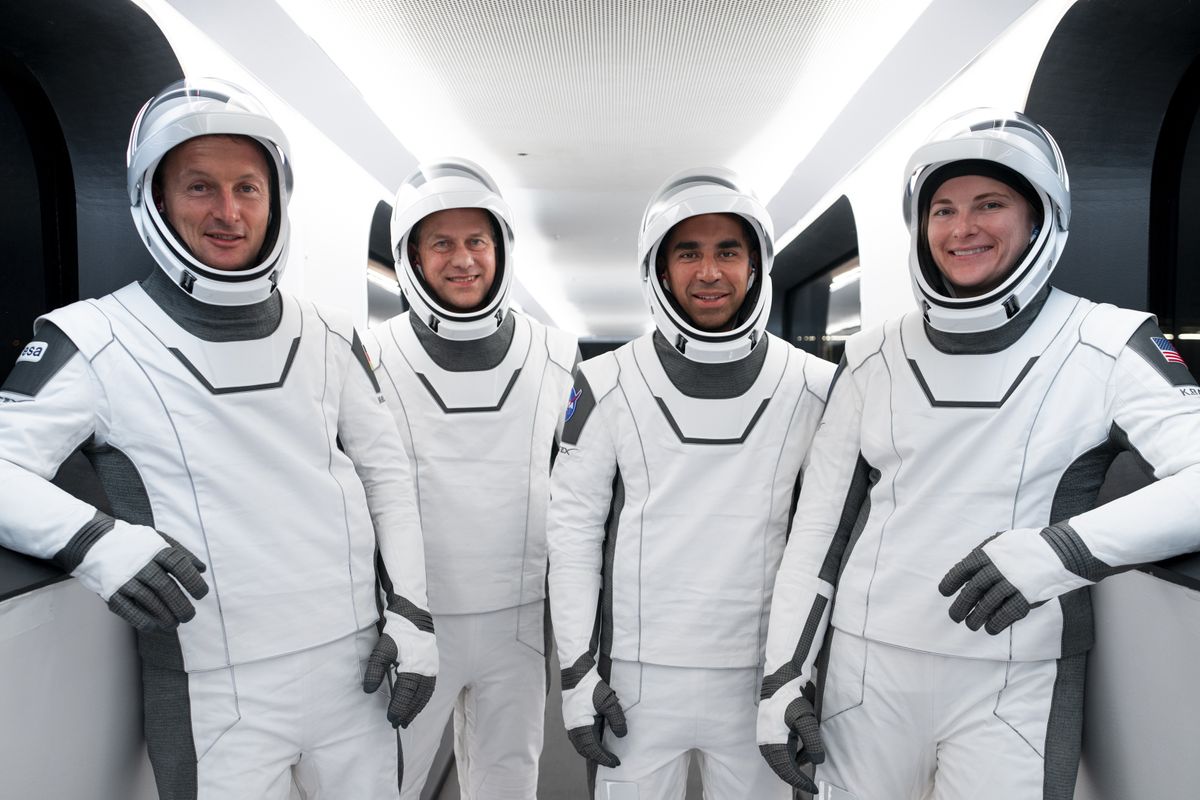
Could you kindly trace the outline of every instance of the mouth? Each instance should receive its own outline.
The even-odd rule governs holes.
[[[460,276],[453,276],[446,278],[447,282],[459,287],[471,285],[479,279],[479,275],[464,275]]]
[[[993,246],[979,246],[979,247],[964,249],[953,249],[949,250],[950,254],[956,257],[968,257],[978,255],[993,249]]]
[[[207,240],[219,247],[231,247],[239,244],[246,238],[242,235],[222,232],[209,232],[204,235]]]
[[[705,292],[706,293],[694,293],[691,295],[694,300],[703,305],[715,305],[721,303],[729,296],[728,293]]]

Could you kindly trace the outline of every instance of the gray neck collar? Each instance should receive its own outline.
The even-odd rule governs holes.
[[[423,348],[433,361],[441,368],[450,372],[469,372],[490,370],[498,366],[507,354],[514,335],[515,319],[510,310],[496,331],[481,339],[461,341],[449,340],[439,336],[417,315],[410,312],[408,316],[414,332]]]
[[[763,336],[759,344],[745,357],[736,361],[716,364],[703,364],[690,360],[671,346],[660,332],[654,331],[653,342],[660,361],[672,384],[684,395],[699,399],[728,399],[745,394],[757,379],[765,361],[769,337]]]
[[[155,268],[140,284],[142,288],[161,309],[186,331],[201,340],[215,342],[240,341],[265,338],[276,330],[282,318],[282,297],[276,289],[267,299],[254,304],[239,306],[219,306],[198,301],[174,284],[162,270]]]
[[[924,322],[924,329],[931,344],[939,351],[948,354],[987,354],[999,352],[1007,348],[1017,341],[1035,321],[1050,294],[1051,287],[1046,284],[1016,316],[1000,327],[993,330],[970,333],[949,333],[935,329],[928,322]]]

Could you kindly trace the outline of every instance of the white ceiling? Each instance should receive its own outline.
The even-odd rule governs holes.
[[[952,0],[391,0],[276,0],[242,4],[234,0],[170,0],[173,4],[273,86],[297,83],[295,73],[252,52],[256,38],[231,29],[254,30],[254,17],[275,31],[290,17],[297,29],[287,33],[311,72],[317,62],[362,96],[313,114],[313,92],[295,85],[280,94],[339,140],[355,140],[348,151],[389,186],[416,160],[451,153],[477,159],[495,174],[517,214],[517,274],[522,294],[560,325],[593,336],[627,337],[646,329],[647,321],[634,264],[638,221],[650,194],[670,173],[685,167],[721,163],[742,171],[772,204],[779,234],[790,228],[884,135],[919,103],[979,52],[1034,0],[996,0],[986,5]],[[345,132],[347,114],[362,116],[362,104],[396,137],[375,136],[377,153],[366,154],[361,131]],[[906,91],[881,89],[881,83],[899,87],[895,71],[915,63]],[[886,110],[872,115],[854,101],[882,91],[871,103]],[[831,142],[865,136],[831,157]],[[810,151],[821,152],[821,165],[804,162]],[[235,12],[242,25],[226,25]]]

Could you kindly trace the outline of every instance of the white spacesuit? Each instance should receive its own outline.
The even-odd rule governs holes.
[[[770,306],[771,228],[768,212],[724,170],[698,170],[676,176],[657,193],[644,216],[639,248],[643,283],[658,331],[582,364],[576,374],[553,478],[549,528],[551,605],[562,673],[564,721],[574,745],[598,771],[591,776],[598,799],[682,797],[691,751],[699,754],[706,798],[788,797],[759,758],[754,739],[755,711],[773,576],[784,546],[802,463],[822,413],[833,366],[764,333]],[[752,249],[750,287],[729,331],[699,329],[664,288],[657,257],[676,224],[701,215],[728,215],[741,221]]]
[[[287,258],[287,204],[291,181],[286,139],[254,99],[215,79],[174,83],[146,104],[133,128],[129,156],[130,196],[136,225],[161,267],[143,282],[45,314],[0,395],[0,544],[58,562],[139,629],[148,746],[162,798],[285,798],[294,779],[310,796],[396,797],[398,793],[396,736],[387,722],[415,714],[436,673],[436,651],[426,606],[421,534],[408,464],[349,318],[274,290]],[[271,223],[255,264],[232,272],[211,268],[191,252],[162,209],[155,174],[167,153],[185,141],[206,135],[250,137],[266,156],[271,178]],[[47,482],[80,445],[106,488],[115,520]],[[364,671],[370,660],[378,672],[397,650],[401,672],[390,708],[387,693],[363,694]],[[375,573],[376,539],[393,591],[381,636]],[[197,599],[194,610],[174,583],[175,579]],[[180,563],[203,569],[208,583]],[[378,642],[392,652],[373,655]]]
[[[1200,391],[1148,314],[1098,304],[1049,288],[1048,279],[1067,238],[1071,204],[1065,167],[1050,134],[1022,115],[979,110],[954,119],[913,156],[905,212],[914,238],[910,266],[920,309],[850,339],[813,450],[789,545],[776,579],[758,741],[781,776],[798,785],[794,749],[820,762],[816,776],[861,798],[1069,798],[1073,793],[1080,743],[1085,657],[1093,637],[1088,585],[1119,568],[1192,549],[1200,540],[1196,498],[1200,496]],[[1034,215],[1027,245],[999,286],[974,297],[952,290],[931,256],[927,231],[931,195],[955,175],[992,177],[1029,199]],[[1159,482],[1095,509],[1096,495],[1113,458],[1121,451],[1133,451]],[[805,689],[824,639],[827,643],[818,735]],[[945,598],[964,583],[968,586],[952,607]]]
[[[392,237],[400,282],[412,309],[371,330],[365,341],[380,383],[408,451],[424,530],[429,602],[437,629],[440,669],[435,692],[422,716],[402,734],[406,768],[404,798],[419,797],[450,712],[455,711],[455,750],[463,798],[534,798],[543,736],[546,691],[545,638],[546,513],[549,501],[549,476],[563,400],[568,394],[578,346],[575,337],[507,309],[513,272],[511,214],[491,178],[479,166],[457,158],[422,166],[399,190],[393,218]],[[482,306],[466,313],[452,308],[437,296],[410,257],[409,236],[428,215],[452,207],[487,211],[495,236],[496,274]]]

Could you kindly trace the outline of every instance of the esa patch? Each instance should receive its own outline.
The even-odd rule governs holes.
[[[34,341],[27,344],[20,354],[17,359],[17,363],[26,362],[34,363],[39,362],[46,353],[49,346],[45,341]]]
[[[48,321],[40,325],[36,333],[38,339],[29,343],[22,350],[1,389],[8,395],[17,395],[28,398],[35,397],[41,390],[78,351],[74,343],[53,323]]]
[[[569,401],[565,413],[564,422],[569,421],[575,414],[578,402],[583,393],[581,388],[572,388],[569,395]]]

